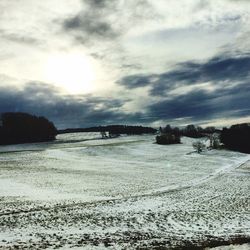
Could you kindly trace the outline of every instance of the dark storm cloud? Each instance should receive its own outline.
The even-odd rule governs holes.
[[[249,100],[250,92],[250,86],[248,83],[244,83],[237,86],[226,89],[224,88],[219,88],[213,91],[199,90],[192,91],[186,94],[181,95],[163,100],[148,106],[148,114],[151,114],[155,116],[155,118],[162,119],[174,119],[188,116],[193,118],[193,120],[211,119],[216,118],[224,118],[226,113],[229,116],[245,116],[250,115],[250,98]]]
[[[248,81],[250,77],[250,56],[246,56],[242,57],[217,57],[213,58],[208,61],[203,63],[191,62],[187,62],[178,64],[176,69],[161,74],[141,75],[135,75],[127,76],[116,82],[128,88],[135,88],[147,86],[151,87],[150,93],[151,95],[160,96],[165,96],[169,90],[172,90],[182,86],[193,85],[200,83],[210,82],[216,86],[223,82],[227,81],[232,82],[237,82]]]
[[[117,31],[114,30],[111,23],[107,20],[106,20],[108,15],[109,17],[112,7],[115,8],[115,1],[97,0],[90,1],[86,0],[87,1],[83,1],[83,10],[79,13],[72,17],[65,20],[63,24],[63,28],[67,31],[74,32],[75,38],[78,40],[87,41],[91,38],[101,37],[104,38],[109,38],[114,37],[118,35]]]
[[[95,16],[96,20],[93,21],[93,12],[92,14],[91,12],[87,14],[82,16],[81,14],[74,17],[65,21],[64,26],[65,30],[72,31],[79,31],[76,34],[75,38],[78,40],[87,41],[89,38],[98,37],[109,39],[118,36],[118,31],[114,30],[110,24],[104,20],[100,20],[99,14]]]
[[[94,97],[90,95],[80,96],[63,96],[58,93],[57,89],[48,84],[37,82],[31,82],[26,84],[23,89],[0,87],[0,113],[9,112],[26,112],[47,117],[56,123],[59,128],[72,127],[84,127],[96,125],[103,125],[113,123],[128,123],[132,121],[136,121],[140,114],[128,115],[117,110],[121,107],[126,100],[110,99],[99,97]]]
[[[82,10],[74,16],[70,17],[63,21],[63,29],[67,32],[71,32],[74,38],[79,42],[85,43],[90,41],[92,42],[99,39],[110,40],[114,39],[122,35],[126,30],[139,21],[141,22],[144,18],[152,18],[152,14],[148,14],[152,12],[152,5],[146,0],[132,1],[128,1],[124,2],[120,0],[83,0],[82,3],[83,3]],[[99,41],[103,43],[103,40]]]
[[[24,88],[20,89],[0,87],[0,113],[12,111],[17,112],[26,112],[47,117],[54,122],[58,128],[75,127],[85,127],[112,124],[146,124],[154,122],[158,120],[173,120],[177,118],[187,117],[191,117],[193,122],[207,119],[222,118],[226,116],[237,117],[241,117],[250,115],[250,84],[243,83],[239,86],[233,87],[226,89],[220,88],[212,92],[208,92],[204,90],[198,90],[177,96],[173,97],[169,97],[164,100],[160,100],[153,103],[148,103],[143,112],[131,113],[125,113],[119,110],[129,99],[124,100],[116,98],[110,99],[88,95],[80,96],[63,96],[58,93],[57,89],[47,84],[36,82],[31,82],[26,84]]]
[[[126,76],[117,82],[129,89],[145,87],[150,87],[149,94],[160,101],[148,105],[147,115],[155,120],[168,119],[172,119],[184,117],[191,117],[195,120],[221,118],[228,116],[243,116],[250,115],[250,61],[250,57],[246,55],[235,57],[215,57],[203,63],[189,62],[178,64],[176,68],[170,71],[161,74],[141,75],[136,75]],[[186,93],[171,95],[169,91],[174,89],[177,94],[179,87],[190,86],[195,90]],[[198,84],[207,82],[212,87],[208,90],[202,89]]]

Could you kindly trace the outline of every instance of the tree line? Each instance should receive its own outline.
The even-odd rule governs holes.
[[[149,127],[140,126],[122,125],[109,125],[107,126],[98,126],[86,128],[67,129],[63,130],[59,130],[58,133],[62,134],[63,133],[67,133],[86,132],[108,132],[109,134],[113,134],[117,135],[121,134],[132,135],[149,134],[153,134],[156,133],[157,130],[153,128]]]
[[[188,125],[187,126],[183,128],[176,127],[172,127],[169,124],[164,127],[160,127],[159,130],[160,134],[173,134],[177,136],[185,136],[193,138],[200,138],[205,136],[208,134],[212,134],[216,132],[220,132],[220,130],[216,129],[217,128],[211,126],[203,128],[199,126],[196,126],[192,124]]]
[[[214,127],[209,127],[203,128],[192,124],[185,127],[184,128],[172,127],[169,124],[164,127],[160,127],[158,136],[156,136],[156,142],[159,144],[171,144],[180,143],[181,136],[185,136],[193,138],[200,138],[205,137],[209,138],[210,142],[210,148],[224,148],[245,153],[250,153],[250,123],[244,123],[238,124],[233,125],[229,128],[224,128],[221,130],[217,129]],[[196,141],[193,145],[197,152],[204,150],[205,146],[201,141]]]
[[[10,112],[2,114],[0,121],[0,145],[21,143],[34,142],[41,142],[54,140],[58,133],[87,132],[107,132],[110,136],[115,135],[124,134],[131,135],[154,134],[158,131],[154,128],[141,126],[117,125],[99,126],[87,128],[67,129],[58,131],[52,122],[47,119],[46,118],[19,112]],[[229,128],[224,128],[220,131],[214,127],[208,127],[204,128],[190,124],[183,128],[173,127],[167,124],[164,128],[160,127],[156,139],[157,143],[162,144],[166,144],[181,143],[181,136],[185,136],[194,138],[209,137],[211,141],[210,146],[214,148],[217,148],[219,144],[223,144],[223,147],[232,150],[234,150],[246,153],[250,153],[250,123],[239,124],[233,125]],[[213,135],[218,133],[219,137],[213,137]]]

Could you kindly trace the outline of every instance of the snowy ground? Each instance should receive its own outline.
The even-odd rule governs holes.
[[[0,248],[7,249],[40,249],[44,248],[77,249],[102,249],[106,247],[113,249],[167,249],[188,246],[192,249],[196,246],[217,245],[235,241],[241,243],[250,239],[250,184],[250,163],[242,164],[250,159],[249,155],[222,150],[206,152],[200,155],[192,152],[192,139],[182,138],[183,144],[167,146],[154,144],[154,136],[132,136],[103,140],[98,139],[99,135],[92,133],[73,134],[59,135],[57,142],[49,143],[31,144],[0,147]],[[250,245],[244,245],[239,247],[246,250]]]

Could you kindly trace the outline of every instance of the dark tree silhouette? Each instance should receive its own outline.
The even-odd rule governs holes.
[[[0,127],[0,144],[12,144],[21,143],[36,142],[40,142],[54,140],[57,133],[57,130],[52,122],[48,121],[47,118],[34,116],[26,113],[3,113],[2,116],[2,123]]]
[[[104,126],[85,128],[67,129],[57,131],[60,133],[68,133],[87,132],[108,132],[109,134],[116,135],[122,134],[133,135],[148,134],[152,134],[156,133],[157,130],[153,128],[149,127],[138,126],[118,125],[107,125],[109,126]]]
[[[160,134],[156,136],[156,142],[157,144],[166,145],[173,144],[177,144],[181,142],[180,137],[180,130],[176,127],[177,128],[173,128],[169,125],[168,124],[165,128],[161,128],[160,126],[159,130]]]
[[[163,134],[156,136],[156,143],[158,144],[165,145],[174,144],[178,144],[182,141],[180,141],[180,136],[176,136],[176,135],[169,133],[165,134]]]
[[[198,127],[195,127],[195,125],[191,124],[189,125],[188,125],[184,128],[182,132],[184,136],[195,138],[199,138],[203,136],[202,133],[202,128]]]
[[[246,153],[250,153],[250,124],[244,123],[242,124],[237,124],[232,126],[228,129],[229,128],[223,128],[220,138],[225,147],[229,149],[238,151]]]

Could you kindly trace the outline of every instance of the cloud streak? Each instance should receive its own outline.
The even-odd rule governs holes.
[[[150,94],[157,96],[166,96],[168,91],[184,86],[205,83],[212,83],[215,87],[219,85],[224,82],[236,83],[241,82],[245,82],[250,80],[250,55],[243,55],[245,56],[232,57],[218,56],[211,59],[203,63],[193,62],[186,62],[178,64],[176,68],[172,70],[160,74],[138,75],[133,75],[124,77],[117,82],[119,84],[127,88],[137,88],[146,86],[150,87]]]
[[[148,114],[154,115],[156,120],[165,119],[169,120],[174,119],[181,118],[186,116],[191,117],[194,122],[209,119],[221,118],[226,116],[230,117],[241,116],[245,116],[250,115],[250,101],[248,97],[250,93],[250,86],[246,85],[234,87],[226,90],[222,88],[212,92],[208,92],[204,90],[197,90],[189,92],[190,93],[180,95],[176,97],[165,100],[162,100],[153,104],[148,106]]]

